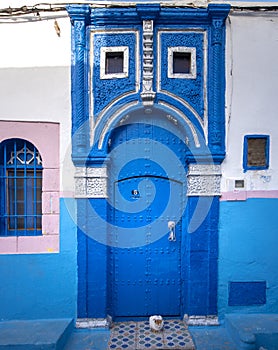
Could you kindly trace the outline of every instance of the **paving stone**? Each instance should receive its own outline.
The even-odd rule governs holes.
[[[200,327],[194,326],[190,328],[190,332],[194,340],[195,345],[197,350],[237,350],[237,348],[227,332],[224,326],[214,326],[206,327],[204,326]]]
[[[108,346],[108,350],[132,349],[133,350],[144,350],[148,349],[153,350],[165,349],[182,350],[194,350],[194,344],[186,325],[180,320],[165,320],[163,331],[157,332],[151,332],[148,321],[138,322],[129,322],[115,323],[111,329],[111,334]]]

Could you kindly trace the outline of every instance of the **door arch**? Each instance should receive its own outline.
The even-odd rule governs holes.
[[[134,114],[131,110],[109,133],[109,138],[105,138],[107,146],[105,160],[95,154],[93,164],[89,155],[86,168],[82,169],[86,177],[77,178],[82,181],[81,196],[87,193],[87,199],[82,198],[78,199],[78,273],[78,307],[79,317],[104,317],[108,315],[125,318],[145,316],[157,309],[164,315],[217,315],[218,222],[219,218],[220,166],[209,159],[203,148],[199,162],[191,147],[191,138],[187,139],[187,131],[170,118],[165,118],[159,110],[147,116],[144,110],[137,110]],[[153,267],[149,268],[149,261],[154,262],[154,252],[162,247],[154,244],[166,244],[169,233],[168,221],[174,221],[180,231],[180,250],[175,261],[178,269],[174,278],[180,284],[173,289],[180,292],[177,296],[167,292],[161,293],[172,297],[167,300],[162,298],[160,303],[158,296],[159,288],[153,287],[148,277],[149,271],[154,275],[153,284],[160,282],[171,283],[172,269],[163,270],[163,277],[157,276]],[[122,283],[127,285],[144,283],[127,277],[126,267],[131,260],[130,271],[134,271],[133,276],[146,276],[143,291],[136,287],[135,292],[142,297],[140,304],[129,296],[135,294],[131,287],[125,288],[118,287],[117,283]],[[151,231],[142,234],[141,228],[148,228],[149,222],[140,223],[140,211],[144,211],[143,218],[150,217],[150,224],[161,223],[158,231],[151,226]],[[137,264],[138,259],[129,260],[128,253],[143,246],[143,263]],[[149,200],[155,208],[154,213],[152,207],[142,200],[148,183],[152,188]],[[88,194],[92,191],[91,184],[97,185],[97,190],[94,196]],[[146,235],[150,232],[156,238],[146,242]],[[118,264],[118,259],[122,251],[126,255]],[[170,304],[172,309],[162,309],[161,305]],[[132,311],[133,304],[142,306]],[[177,196],[172,188],[180,188]],[[114,202],[120,197],[120,206]],[[136,270],[134,266],[141,267],[144,270]],[[126,280],[118,279],[122,274]],[[163,269],[167,265],[163,259]],[[96,149],[91,148],[92,155]],[[121,266],[125,269],[121,273]]]
[[[142,120],[134,119],[127,124],[116,128],[111,136],[110,147],[110,173],[109,177],[111,205],[110,218],[113,227],[109,233],[110,248],[109,253],[109,302],[110,314],[115,318],[144,317],[158,313],[164,316],[178,317],[182,315],[183,284],[181,251],[185,232],[183,227],[186,192],[186,145],[179,137],[171,132],[165,127],[157,126],[155,118],[151,120]]]

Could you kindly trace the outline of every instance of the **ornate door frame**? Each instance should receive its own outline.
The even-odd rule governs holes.
[[[188,138],[187,142],[193,147],[187,155],[188,168],[187,179],[188,183],[187,228],[188,233],[183,256],[187,267],[184,273],[187,278],[185,289],[184,313],[190,315],[217,315],[217,273],[219,202],[221,170],[220,166],[225,157],[225,21],[231,6],[220,4],[209,4],[207,8],[190,9],[186,8],[175,9],[161,6],[157,4],[138,4],[125,10],[114,8],[95,8],[88,5],[69,5],[68,10],[72,23],[72,149],[72,159],[76,169],[76,181],[75,196],[77,203],[77,229],[97,241],[93,246],[96,251],[108,252],[104,241],[91,232],[86,216],[97,221],[97,214],[104,218],[108,210],[107,195],[107,168],[109,141],[113,129],[125,121],[129,113],[139,109],[151,114],[154,107],[161,110],[165,118],[180,126],[185,132]],[[157,26],[163,29],[176,24],[183,26],[199,27],[206,34],[207,42],[207,79],[206,84],[207,122],[202,124],[190,106],[182,103],[177,97],[160,88],[154,75],[154,56],[149,57],[147,46],[153,50],[153,37],[158,33]],[[140,51],[142,55],[142,78],[134,92],[120,96],[97,116],[89,117],[91,101],[87,93],[90,88],[90,43],[89,36],[91,31],[99,30],[121,24],[127,27],[135,24],[139,29],[142,38]],[[79,268],[79,315],[89,317],[105,317],[109,311],[107,301],[107,265],[103,257],[101,269],[92,268],[93,279],[88,283],[84,271]],[[103,219],[98,226],[98,232],[107,232],[107,223]],[[101,256],[97,253],[91,266],[98,265]],[[197,213],[202,211],[207,214],[201,220]],[[92,214],[88,206],[95,208]],[[103,285],[99,293],[98,286]]]

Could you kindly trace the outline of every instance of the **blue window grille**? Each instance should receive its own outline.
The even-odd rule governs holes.
[[[1,191],[0,204],[1,213],[0,220],[0,236],[19,236],[42,235],[42,162],[40,154],[34,145],[26,140],[18,139],[10,139],[3,142],[0,146],[0,187]]]

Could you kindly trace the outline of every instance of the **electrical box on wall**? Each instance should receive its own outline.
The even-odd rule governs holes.
[[[227,178],[226,180],[226,184],[227,192],[231,194],[231,195],[226,199],[231,201],[233,200],[237,201],[238,200],[246,200],[246,179],[240,178]]]
[[[234,189],[237,190],[241,190],[245,189],[245,180],[243,179],[235,179],[234,182]]]

